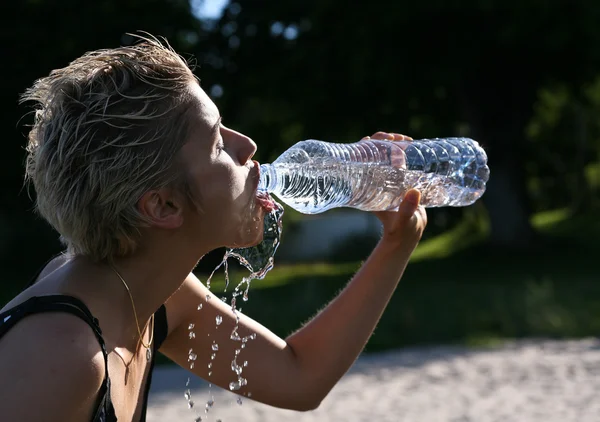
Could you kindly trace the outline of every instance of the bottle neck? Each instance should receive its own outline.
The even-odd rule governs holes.
[[[260,164],[260,178],[258,188],[259,191],[273,192],[275,188],[277,180],[274,166],[270,164]]]

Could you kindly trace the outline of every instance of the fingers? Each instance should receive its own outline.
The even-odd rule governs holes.
[[[420,208],[419,206],[421,197],[421,193],[415,189],[410,189],[406,194],[399,207],[398,213],[404,216],[405,218],[410,219],[415,212]]]
[[[396,133],[389,133],[380,131],[376,132],[376,133],[369,137],[369,136],[364,137],[363,140],[370,139],[380,140],[401,141],[410,141],[414,139],[408,136]]]

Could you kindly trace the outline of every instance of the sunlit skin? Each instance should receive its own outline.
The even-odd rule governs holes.
[[[208,300],[209,291],[192,272],[200,257],[216,248],[254,245],[262,239],[263,218],[270,202],[256,197],[259,167],[252,159],[257,146],[250,138],[226,127],[220,120],[219,110],[196,83],[189,86],[195,100],[189,110],[193,122],[191,133],[178,158],[189,178],[198,207],[190,203],[183,193],[171,188],[149,190],[138,202],[138,209],[150,223],[140,231],[140,246],[133,254],[115,259],[115,265],[129,286],[142,327],[162,304],[166,304],[169,332],[160,350],[183,368],[189,369],[188,354],[191,348],[197,355],[194,374],[226,389],[238,377],[231,369],[231,361],[241,343],[229,339],[237,321],[229,305],[217,299]],[[357,358],[373,331],[400,279],[427,223],[426,211],[419,204],[420,194],[415,190],[408,192],[398,211],[374,213],[383,223],[382,237],[369,258],[341,293],[317,315],[285,339],[276,335],[265,326],[242,314],[237,324],[240,337],[256,334],[243,351],[243,360],[250,363],[242,372],[249,384],[236,392],[242,395],[252,394],[252,399],[274,406],[303,411],[316,408]],[[97,391],[104,378],[104,362],[98,341],[85,323],[67,314],[52,313],[36,315],[23,320],[0,341],[0,413],[5,420],[62,422],[89,421],[96,405]],[[139,420],[144,388],[149,370],[144,348],[139,346],[137,329],[129,297],[115,273],[104,263],[95,263],[84,257],[55,259],[41,274],[39,282],[19,295],[4,308],[10,308],[34,295],[65,294],[82,299],[100,322],[108,352],[113,403],[119,420]],[[411,139],[399,134],[378,132],[370,138],[398,141]],[[208,370],[213,341],[220,346],[209,375]],[[194,323],[196,337],[190,340],[188,327]],[[223,321],[217,329],[214,323],[218,315]],[[148,329],[144,334],[144,342],[150,341]],[[31,406],[31,397],[35,397],[35,406]]]

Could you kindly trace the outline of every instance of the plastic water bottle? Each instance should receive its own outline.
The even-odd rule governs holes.
[[[338,207],[350,207],[368,211],[391,210],[397,209],[407,191],[412,188],[418,188],[422,195],[421,204],[427,207],[464,206],[473,204],[484,192],[489,176],[486,153],[475,140],[465,138],[439,138],[410,141],[364,140],[349,144],[330,143],[314,140],[301,141],[289,148],[271,164],[262,164],[259,189],[274,194],[285,203],[301,213],[314,214]]]

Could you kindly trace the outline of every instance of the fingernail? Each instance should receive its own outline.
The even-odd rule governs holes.
[[[420,193],[417,191],[411,190],[406,194],[405,199],[406,200],[411,203],[416,204],[418,204],[420,200]]]

